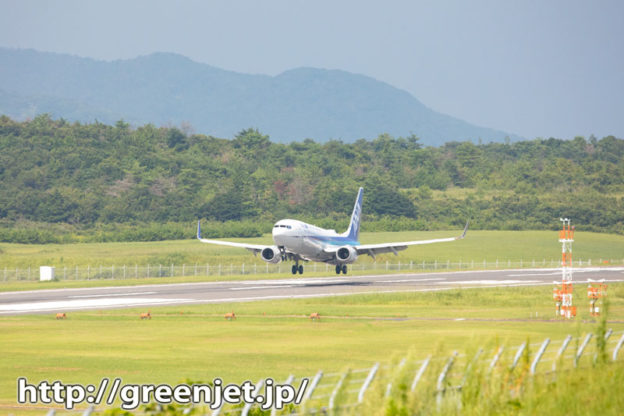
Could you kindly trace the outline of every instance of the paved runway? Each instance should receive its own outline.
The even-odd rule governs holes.
[[[261,300],[334,296],[373,292],[380,293],[407,291],[432,291],[463,287],[468,288],[536,285],[551,284],[562,276],[560,269],[520,269],[512,270],[448,272],[353,276],[346,275],[316,278],[296,277],[285,279],[150,285],[99,288],[39,290],[22,292],[0,292],[0,315],[35,314],[72,311],[131,307],[256,301]],[[624,268],[620,267],[605,268],[583,268],[574,270],[574,282],[586,283],[588,279],[603,279],[607,282],[624,282]]]

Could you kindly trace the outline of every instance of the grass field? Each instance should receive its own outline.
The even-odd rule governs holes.
[[[110,265],[159,264],[223,264],[265,264],[246,250],[203,244],[195,240],[124,243],[102,243],[31,245],[0,243],[0,269],[47,265],[59,267]],[[460,260],[488,261],[503,260],[529,260],[556,259],[560,257],[560,247],[557,233],[550,231],[489,231],[469,230],[466,239],[455,242],[411,247],[400,253],[398,258],[391,254],[377,256],[379,262],[400,260],[406,262]],[[624,236],[586,232],[576,232],[573,255],[577,259],[615,259],[619,262],[624,261]],[[405,241],[455,236],[460,234],[462,230],[429,232],[393,232],[361,233],[361,244]],[[266,235],[260,238],[232,239],[236,241],[258,244],[272,244],[271,235]],[[357,261],[373,261],[366,255]]]
[[[269,276],[265,274],[237,274],[224,270],[244,264],[249,272],[255,267],[264,269],[266,263],[245,250],[204,244],[191,240],[131,243],[108,243],[49,245],[0,244],[0,291],[79,287],[128,285],[223,280],[261,279]],[[511,267],[519,267],[519,261],[524,261],[524,267],[530,267],[534,260],[539,267],[544,260],[547,265],[558,264],[560,253],[557,233],[548,231],[478,231],[469,231],[466,239],[454,242],[410,247],[396,256],[389,254],[377,256],[378,273],[384,273],[383,266],[386,262],[408,264],[412,261],[417,268],[423,262],[444,264],[448,261],[457,267],[457,262],[463,262],[464,268],[473,261],[475,269],[482,268],[483,261],[493,263],[500,259],[500,267],[507,267],[507,261],[517,262]],[[593,266],[607,261],[611,264],[624,264],[624,236],[606,234],[577,232],[574,247],[574,261],[592,259]],[[446,237],[456,235],[458,231],[438,232],[362,233],[362,243],[401,241]],[[107,267],[116,266],[119,275],[124,265],[128,266],[129,274],[127,279],[98,279],[73,281],[71,276],[76,267],[80,267],[85,280],[87,265],[96,270],[101,265]],[[160,264],[166,269],[172,264],[176,264],[179,272],[184,263],[187,267],[187,277],[131,278],[134,265],[145,268],[150,263],[154,273]],[[39,265],[52,265],[57,267],[57,276],[62,276],[59,282],[36,282]],[[307,264],[305,274],[309,277],[327,275],[323,264]],[[18,280],[10,277],[16,268],[22,268],[23,275],[30,266],[32,281]],[[289,271],[290,263],[284,263],[279,274],[272,273],[270,278],[291,277]],[[356,267],[372,267],[373,260],[366,255],[357,260]],[[253,243],[270,244],[271,239],[268,235],[262,238],[235,240]],[[208,263],[212,268],[213,274],[206,276],[202,273]],[[223,265],[224,275],[215,274],[217,265]],[[371,273],[367,270],[358,271],[351,267],[350,274]],[[67,280],[62,278],[63,270],[70,272]],[[199,273],[194,275],[192,269],[199,264]],[[314,273],[316,265],[319,271]]]
[[[29,411],[27,407],[15,409],[16,378],[27,377],[29,381],[60,380],[66,383],[97,383],[104,377],[121,377],[125,383],[178,383],[184,380],[209,381],[218,376],[231,383],[268,377],[283,380],[289,374],[311,376],[321,369],[327,372],[369,367],[375,362],[411,354],[417,357],[453,350],[464,351],[469,345],[491,347],[497,342],[515,346],[528,339],[536,343],[546,338],[561,339],[568,334],[579,336],[595,329],[596,323],[588,316],[584,294],[576,292],[579,315],[573,323],[553,319],[552,287],[523,287],[460,290],[426,293],[375,294],[328,298],[211,305],[151,308],[153,320],[139,320],[139,309],[113,310],[71,313],[67,320],[56,321],[51,314],[0,318],[0,349],[0,412],[21,414]],[[610,312],[608,326],[616,331],[624,331],[624,284],[609,286]],[[234,310],[239,318],[232,322],[223,320],[223,313]],[[321,322],[313,322],[306,318],[312,312],[320,312]],[[41,409],[29,414],[42,414]]]

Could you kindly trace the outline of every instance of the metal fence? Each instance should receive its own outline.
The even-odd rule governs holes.
[[[59,280],[125,279],[176,277],[245,275],[291,273],[291,263],[270,264],[266,263],[219,264],[201,264],[167,265],[159,264],[135,265],[55,266],[55,278]],[[382,272],[460,270],[534,268],[538,267],[551,268],[560,267],[560,259],[541,259],[497,260],[493,261],[479,260],[448,260],[396,262],[360,262],[349,265],[350,272],[369,271],[377,271]],[[0,266],[0,281],[26,281],[39,280],[39,266],[24,268],[12,268]],[[582,259],[574,260],[574,267],[580,267],[615,265],[624,265],[624,259],[601,259]],[[334,266],[312,262],[305,265],[305,272],[311,272],[334,273]]]
[[[371,390],[375,390],[378,400],[380,391],[384,392],[381,398],[393,396],[399,388],[392,383],[398,381],[397,373],[401,372],[408,377],[403,389],[407,388],[411,394],[434,394],[438,407],[446,401],[457,399],[457,394],[466,383],[471,373],[477,368],[489,372],[504,371],[510,374],[523,365],[526,376],[547,375],[578,368],[590,368],[598,359],[599,350],[596,342],[590,342],[596,337],[592,332],[580,337],[568,335],[565,339],[552,341],[548,338],[541,342],[509,347],[502,345],[487,349],[480,348],[468,354],[453,353],[447,356],[429,357],[417,360],[406,357],[394,363],[375,363],[370,367],[330,373],[319,372],[307,377],[296,377],[292,375],[282,381],[298,388],[305,378],[308,384],[303,401],[298,406],[282,410],[272,409],[271,415],[287,414],[294,415],[334,414],[341,410],[357,409],[366,399]],[[605,335],[605,349],[607,362],[621,361],[624,354],[624,331],[616,332],[608,330]],[[202,415],[248,415],[254,405],[224,405],[216,410],[201,407],[197,408]],[[47,415],[90,415],[97,410],[91,407],[83,411],[50,411]],[[256,394],[267,393],[262,391],[262,379],[257,384]],[[521,362],[528,357],[530,365],[527,370],[527,362]],[[424,387],[433,385],[433,390]]]

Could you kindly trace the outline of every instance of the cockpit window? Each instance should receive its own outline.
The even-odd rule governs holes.
[[[292,229],[292,226],[288,225],[279,225],[277,224],[273,227],[276,228],[283,228]]]

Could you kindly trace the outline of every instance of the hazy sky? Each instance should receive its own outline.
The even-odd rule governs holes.
[[[367,75],[408,91],[430,108],[482,126],[499,129],[529,138],[551,136],[565,138],[594,134],[599,137],[610,134],[624,138],[624,1],[548,0],[447,1],[285,0],[164,1],[160,0],[126,1],[0,0],[0,46],[26,48],[71,54],[105,60],[126,59],[157,51],[174,52],[217,67],[247,73],[275,74],[300,66],[339,69]]]

